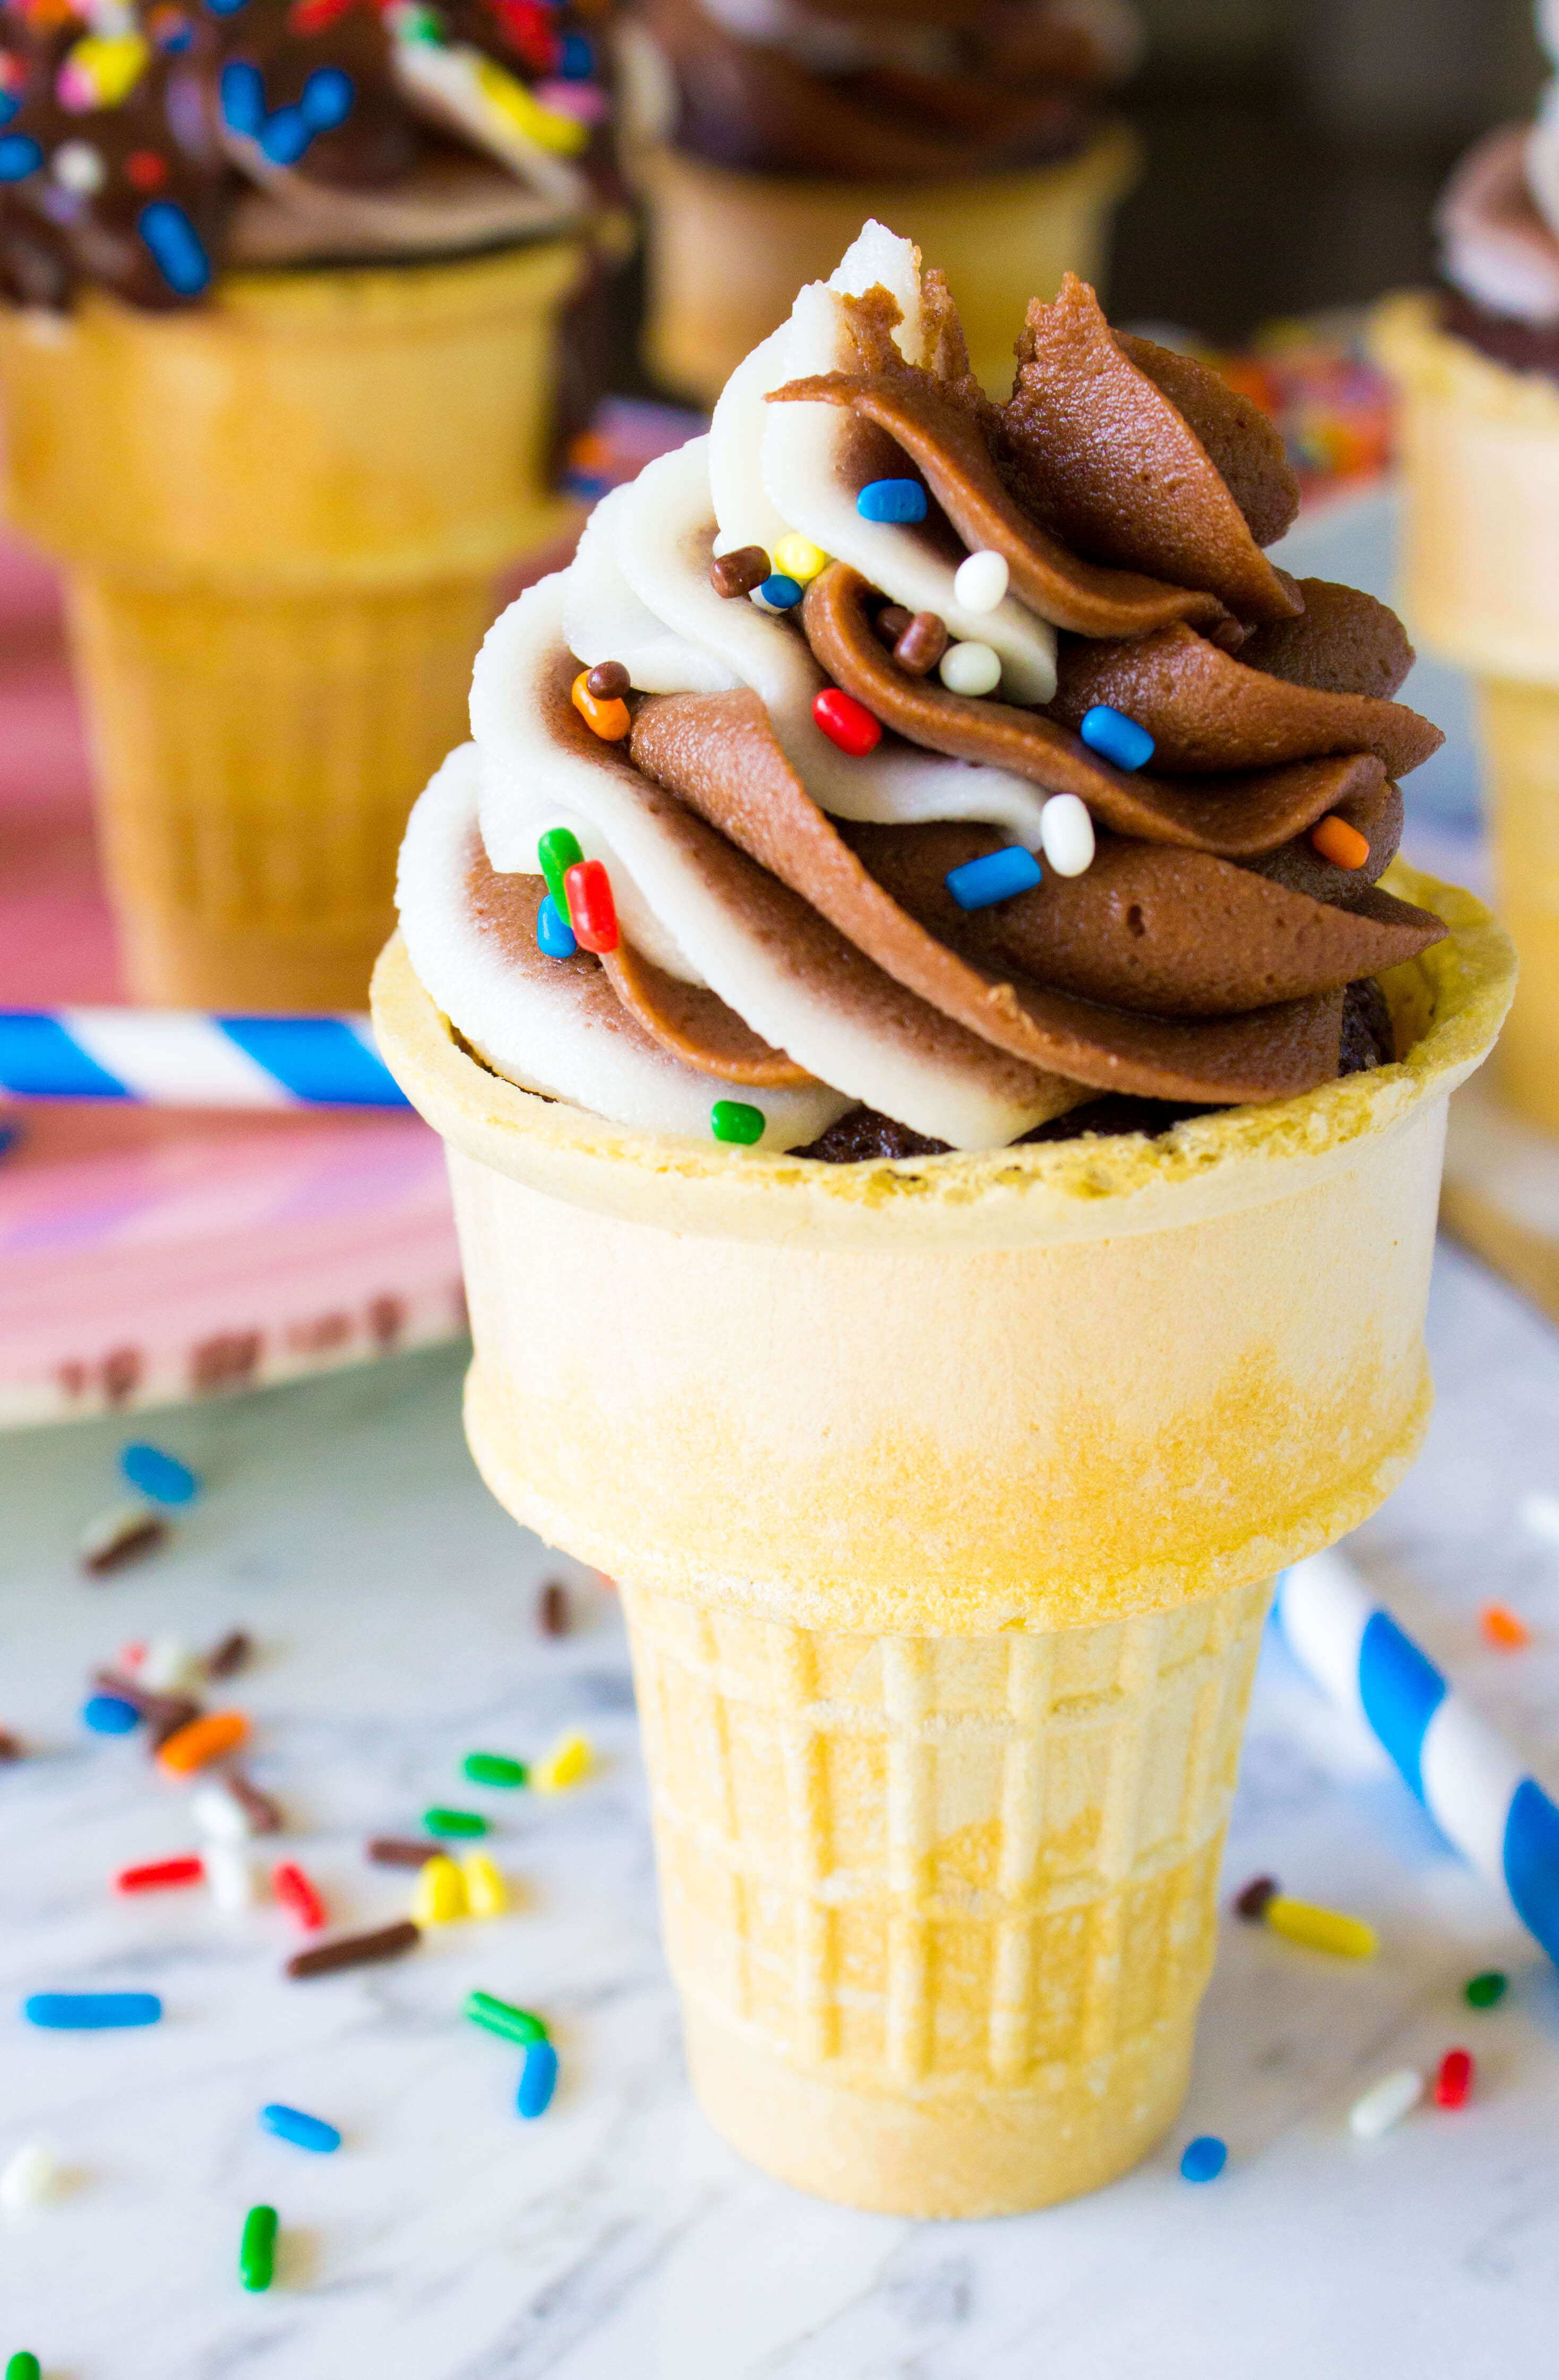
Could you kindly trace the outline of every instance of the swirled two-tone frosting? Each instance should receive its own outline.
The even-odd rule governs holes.
[[[1517,369],[1542,370],[1559,378],[1559,79],[1558,75],[1546,91],[1534,124],[1500,127],[1477,143],[1458,166],[1436,211],[1443,272],[1452,292],[1446,310],[1446,326],[1495,359]],[[1559,67],[1559,0],[1538,0],[1539,31],[1553,62]]]
[[[103,285],[149,309],[200,303],[223,266],[440,254],[516,239],[580,223],[612,185],[609,80],[600,7],[529,0],[0,0],[0,290],[15,303],[61,307],[80,285]]]
[[[1125,0],[643,0],[639,12],[676,86],[671,135],[680,147],[714,162],[765,171],[923,180],[1035,164],[1079,146],[1102,88],[1129,67],[1137,47],[1136,18]]]
[[[907,1146],[998,1147],[1098,1096],[1210,1104],[1281,1099],[1338,1074],[1348,990],[1424,949],[1443,929],[1377,887],[1400,835],[1398,779],[1438,747],[1439,732],[1392,698],[1412,658],[1395,615],[1353,589],[1290,580],[1261,550],[1291,519],[1297,495],[1273,431],[1210,370],[1144,341],[1114,335],[1085,285],[1029,308],[1012,397],[994,407],[969,376],[949,293],[907,244],[874,225],[730,379],[710,431],[599,504],[570,569],[527,592],[492,630],[474,674],[471,746],[452,758],[414,814],[401,864],[402,926],[418,975],[469,1043],[498,1071],[625,1123],[707,1133],[713,1100],[733,1098],[761,1112],[766,1147],[809,1147],[863,1110]],[[608,875],[621,932],[615,949],[556,959],[537,946],[539,839],[563,828]],[[804,601],[777,614],[713,558],[792,552],[813,548]],[[613,663],[632,690],[606,741],[570,696],[581,671]],[[958,870],[999,850],[1016,854],[1028,888],[965,906]],[[1151,737],[1149,766],[1118,765],[1100,749],[1099,720]],[[953,652],[928,672],[899,632],[907,614]],[[884,518],[879,490],[909,482],[918,523]]]

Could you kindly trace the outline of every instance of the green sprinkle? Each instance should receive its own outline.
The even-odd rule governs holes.
[[[766,1121],[761,1110],[748,1103],[725,1099],[714,1102],[711,1116],[713,1135],[719,1141],[752,1146],[761,1139]]]
[[[6,2380],[41,2380],[41,2369],[38,2358],[29,2350],[21,2350],[10,2356],[6,2368]]]
[[[257,2292],[269,2289],[274,2277],[274,2254],[278,2218],[274,2207],[258,2204],[249,2211],[244,2223],[238,2259],[239,2277],[245,2289]]]
[[[424,1811],[422,1823],[428,1831],[435,1836],[473,1838],[484,1836],[489,1829],[486,1819],[475,1813],[447,1807],[434,1806]]]
[[[545,833],[539,839],[538,855],[548,888],[559,917],[566,923],[569,919],[569,908],[564,880],[566,870],[582,861],[583,854],[578,839],[568,829],[558,828]]]
[[[466,1998],[465,2013],[469,2019],[508,2040],[526,2046],[548,2039],[548,2030],[542,2019],[532,2012],[514,2006],[482,1991],[474,1990]]]
[[[1481,2009],[1493,2007],[1503,1998],[1508,1987],[1508,1976],[1501,1971],[1491,1970],[1480,1973],[1468,1981],[1465,1988],[1465,1998],[1471,2006]]]
[[[525,1786],[530,1779],[526,1764],[501,1755],[474,1751],[467,1755],[463,1763],[464,1775],[471,1781],[495,1787],[517,1788]]]

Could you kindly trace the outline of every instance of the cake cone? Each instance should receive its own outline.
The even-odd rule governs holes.
[[[935,183],[858,182],[720,167],[667,147],[645,152],[636,166],[650,207],[648,361],[663,383],[710,407],[745,355],[788,316],[797,288],[829,275],[867,219],[875,217],[913,240],[944,270],[956,295],[974,370],[994,395],[1010,393],[1015,345],[1030,298],[1052,298],[1067,269],[1100,283],[1110,213],[1135,176],[1139,151],[1132,134],[1119,123],[1106,126],[1077,157],[1023,171]]]
[[[373,958],[392,924],[396,851],[412,800],[465,725],[471,662],[493,611],[497,572],[566,525],[568,511],[547,492],[554,337],[582,259],[578,243],[555,241],[467,261],[232,276],[202,310],[152,317],[93,294],[67,320],[0,311],[7,508],[16,526],[66,565],[73,643],[91,734],[103,848],[131,993],[146,1002],[219,1008],[352,1008],[363,1005]]]
[[[1400,890],[1442,910],[1455,933],[1389,984],[1406,1060],[1285,1104],[1200,1118],[1162,1142],[1059,1143],[950,1160],[830,1168],[627,1131],[500,1081],[460,1049],[393,941],[374,979],[380,1048],[448,1148],[475,1337],[467,1430],[483,1476],[518,1519],[625,1582],[673,1966],[700,2099],[724,2134],[759,2164],[822,2196],[915,2216],[1016,2212],[1096,2186],[1134,2163],[1174,2119],[1215,1937],[1215,1882],[1255,1647],[1273,1573],[1359,1522],[1398,1481],[1419,1445],[1430,1402],[1422,1334],[1446,1095],[1485,1055],[1509,996],[1509,945],[1475,902],[1400,871]]]

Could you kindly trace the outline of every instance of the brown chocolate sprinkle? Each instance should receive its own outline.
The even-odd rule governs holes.
[[[586,689],[592,697],[604,700],[620,699],[627,694],[631,686],[630,674],[625,665],[615,661],[607,661],[597,664],[587,672],[585,679]]]
[[[563,1583],[555,1580],[548,1583],[543,1588],[539,1609],[539,1624],[542,1633],[552,1636],[562,1636],[569,1633],[570,1617],[567,1591]]]
[[[20,1739],[9,1730],[0,1730],[0,1763],[8,1763],[21,1759],[24,1755],[25,1748]]]
[[[104,1692],[128,1703],[148,1724],[150,1748],[155,1750],[177,1730],[201,1715],[201,1706],[194,1697],[164,1694],[149,1689],[106,1667],[93,1671],[93,1682]]]
[[[105,1576],[157,1548],[168,1536],[167,1524],[156,1513],[141,1506],[130,1504],[113,1509],[91,1523],[83,1533],[79,1548],[82,1569],[91,1576]]]
[[[748,597],[771,575],[770,556],[762,546],[749,545],[715,558],[711,566],[710,580],[716,592],[726,600]]]
[[[420,1929],[413,1920],[404,1920],[381,1929],[339,1938],[334,1942],[295,1955],[285,1963],[284,1973],[293,1979],[307,1979],[397,1957],[416,1947],[420,1937]]]
[[[225,1786],[250,1816],[254,1832],[259,1835],[283,1831],[284,1818],[280,1806],[238,1769],[227,1768],[223,1773]]]
[[[252,1657],[253,1641],[243,1630],[234,1630],[223,1638],[206,1658],[206,1670],[211,1678],[225,1678],[245,1667]]]
[[[1237,1915],[1248,1923],[1259,1923],[1263,1919],[1268,1906],[1279,1890],[1277,1880],[1269,1876],[1260,1876],[1248,1883],[1236,1898],[1233,1905]]]
[[[371,1839],[366,1847],[367,1857],[375,1864],[402,1868],[420,1868],[431,1858],[440,1853],[443,1847],[439,1841],[387,1838]]]
[[[916,613],[893,647],[893,659],[903,671],[914,676],[924,676],[936,667],[948,648],[950,638],[945,624],[939,615],[931,612]]]
[[[873,623],[875,632],[883,644],[893,650],[911,625],[914,616],[903,606],[888,602],[876,613]]]

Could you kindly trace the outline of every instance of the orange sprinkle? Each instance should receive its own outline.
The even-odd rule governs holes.
[[[627,704],[620,698],[603,698],[591,694],[587,685],[588,672],[581,672],[572,684],[571,694],[573,703],[596,735],[606,741],[621,741],[628,735],[632,722]]]
[[[1505,1607],[1497,1603],[1484,1606],[1480,1613],[1480,1622],[1484,1635],[1490,1644],[1503,1649],[1519,1649],[1530,1645],[1530,1633],[1525,1623]]]
[[[1313,828],[1310,838],[1313,847],[1321,856],[1347,870],[1355,870],[1364,866],[1370,858],[1370,847],[1368,840],[1353,827],[1335,814],[1328,814]]]
[[[189,1722],[168,1737],[157,1752],[158,1762],[165,1770],[177,1775],[189,1774],[242,1743],[249,1733],[249,1719],[240,1711],[225,1711],[207,1714]]]

